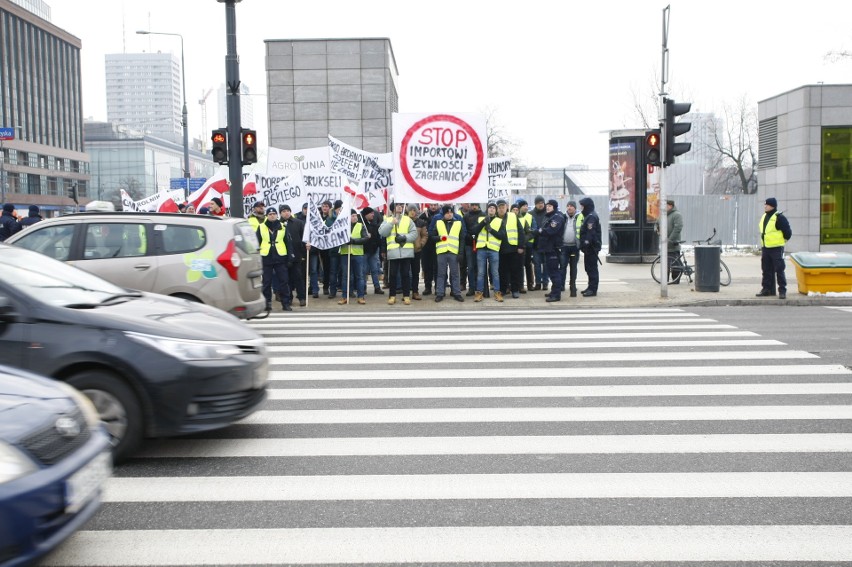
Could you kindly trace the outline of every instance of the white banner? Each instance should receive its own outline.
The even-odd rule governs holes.
[[[286,150],[270,147],[268,150],[266,175],[274,177],[286,177],[294,173],[313,174],[320,174],[329,173],[329,150],[327,146],[298,150]]]
[[[246,218],[251,212],[253,203],[258,200],[263,201],[266,207],[275,207],[278,211],[282,205],[288,204],[293,212],[299,212],[303,203],[307,200],[304,192],[302,175],[298,172],[291,175],[282,177],[256,176],[257,193],[244,199],[244,207]]]
[[[392,118],[396,173],[394,191],[395,202],[436,203],[482,202],[487,201],[488,185],[485,163],[487,147],[486,142],[486,121],[484,116],[479,114],[404,114],[394,113]]]
[[[365,176],[365,168],[368,162],[375,163],[378,161],[378,155],[360,149],[349,145],[328,134],[329,145],[330,169],[332,173],[339,173],[351,181],[358,182]]]
[[[131,197],[124,189],[120,189],[121,201],[123,211],[130,211],[137,212],[141,210],[136,206],[136,203]]]
[[[496,180],[494,189],[489,189],[489,201],[501,199],[505,199],[510,205],[514,195],[525,192],[527,188],[527,178],[501,178]]]
[[[500,157],[496,158],[487,158],[488,184],[488,202],[502,198],[508,200],[509,194],[497,189],[497,180],[511,177],[511,158],[505,157]]]
[[[349,195],[343,189],[328,192],[307,191],[308,215],[303,237],[303,241],[316,248],[323,250],[333,248],[348,243],[351,235],[350,210],[351,209]],[[343,202],[339,215],[330,226],[326,225],[320,214],[319,209],[320,204],[327,200],[332,201],[339,200]]]

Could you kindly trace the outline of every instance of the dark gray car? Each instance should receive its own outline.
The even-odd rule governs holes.
[[[247,325],[220,310],[186,300],[124,289],[83,271],[30,250],[0,244],[0,362],[64,381],[84,392],[94,403],[112,438],[116,459],[129,455],[144,437],[170,436],[223,427],[253,412],[265,400],[268,362],[262,338]]]

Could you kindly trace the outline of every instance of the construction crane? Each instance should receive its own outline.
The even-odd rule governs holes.
[[[207,143],[209,139],[209,133],[207,129],[207,112],[206,101],[213,89],[209,87],[202,95],[201,99],[198,102],[201,107],[201,115],[202,135],[201,139],[202,145],[202,152],[206,153],[207,149]]]

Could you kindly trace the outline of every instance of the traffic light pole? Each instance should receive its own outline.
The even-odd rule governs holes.
[[[665,191],[667,187],[667,168],[661,166],[660,179],[660,190],[658,202],[658,212],[660,252],[660,295],[663,299],[668,297],[667,283],[668,275],[668,224]],[[662,59],[660,101],[658,113],[659,117],[665,117],[665,106],[666,86],[668,75],[668,49],[667,45],[669,22],[670,6],[666,6],[663,10],[662,33]],[[665,161],[666,151],[666,130],[669,126],[661,119],[661,136],[660,149],[661,161]]]
[[[230,183],[230,216],[244,218],[243,197],[242,152],[240,94],[239,61],[236,45],[236,25],[235,4],[242,0],[216,0],[225,4],[226,12],[226,28],[227,42],[226,65],[226,87],[229,177]]]

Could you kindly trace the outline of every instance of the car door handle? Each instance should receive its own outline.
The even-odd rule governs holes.
[[[136,269],[141,271],[149,269],[152,266],[149,264],[139,264],[133,267]]]

